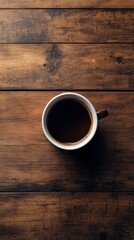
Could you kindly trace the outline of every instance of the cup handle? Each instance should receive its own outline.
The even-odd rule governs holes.
[[[106,110],[101,110],[103,111],[98,111],[97,114],[98,120],[105,118],[107,115],[108,117],[108,111]]]

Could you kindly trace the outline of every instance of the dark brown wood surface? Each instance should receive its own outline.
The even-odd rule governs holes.
[[[68,44],[18,44],[13,45],[7,44],[0,44],[0,88],[3,89],[65,89],[73,90],[71,89],[86,89],[84,90],[92,89],[109,90],[113,89],[130,90],[134,89],[134,44]]]
[[[19,9],[15,10],[0,10],[0,17],[1,21],[0,28],[0,43],[15,43],[56,42],[64,42],[68,43],[72,42],[79,43],[77,42],[100,43],[105,42],[109,43],[118,42],[134,42],[134,10],[123,9],[113,10],[108,9],[104,10],[86,9],[42,9],[44,10],[34,9],[31,10],[27,9]]]
[[[133,240],[134,232],[133,216],[134,212],[133,193],[120,194],[110,193],[79,193],[73,194],[69,193],[59,194],[55,193],[43,194],[30,194],[25,193],[19,194],[11,193],[13,194],[0,194],[0,202],[2,213],[0,219],[0,226],[1,240],[12,240],[17,239],[22,240],[31,239],[35,240],[39,239],[56,240],[66,240],[70,239],[75,240],[84,240],[88,239],[93,240],[108,240],[106,239],[115,240]]]
[[[51,0],[0,0],[0,8],[90,8],[88,7],[93,8],[133,8],[134,6],[133,0],[109,0],[105,1],[95,0],[79,0],[75,1],[69,0],[55,0],[57,1]]]
[[[46,139],[41,128],[41,114],[47,102],[59,92],[31,92],[12,92],[1,92],[1,99],[0,112],[2,112],[0,119],[1,128],[0,129],[0,142],[1,170],[0,191],[59,191],[121,191],[132,191],[134,187],[133,176],[133,157],[134,153],[133,142],[134,138],[133,133],[134,128],[133,124],[134,108],[134,95],[130,92],[123,93],[119,92],[79,92],[91,100],[97,111],[103,109],[108,109],[110,115],[105,119],[101,120],[99,128],[95,138],[88,146],[81,150],[74,152],[68,152],[60,150],[52,146]]]
[[[134,167],[133,163],[134,157],[134,47],[134,2],[130,0],[109,0],[105,1],[95,0],[78,0],[74,1],[68,0],[37,0],[0,0],[0,128],[0,240],[115,240],[134,240],[134,226],[133,222],[134,210],[133,198],[134,182]],[[109,113],[108,117],[100,121],[98,129],[93,141],[81,150],[70,152],[60,150],[51,145],[46,139],[41,128],[41,115],[46,104],[53,96],[66,90],[77,91],[87,97],[94,105],[97,111],[107,109]]]

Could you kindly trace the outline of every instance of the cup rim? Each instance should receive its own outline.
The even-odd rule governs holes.
[[[98,124],[98,120],[96,111],[93,105],[92,104],[87,98],[80,94],[72,92],[65,92],[60,94],[59,94],[54,97],[48,102],[43,111],[42,116],[41,122],[42,124],[42,129],[46,137],[52,144],[61,149],[66,150],[75,150],[80,148],[84,146],[91,141],[91,140],[95,134]],[[73,144],[66,144],[59,142],[51,136],[47,127],[47,123],[46,121],[48,113],[52,106],[58,101],[66,98],[70,98],[75,99],[84,104],[89,109],[92,114],[92,119],[93,117],[92,123],[93,121],[92,128],[89,135],[84,137],[83,140],[77,142]]]

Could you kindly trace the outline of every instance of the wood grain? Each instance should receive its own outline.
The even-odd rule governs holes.
[[[134,89],[134,45],[130,44],[81,44],[30,44],[11,45],[9,44],[0,44],[0,88],[3,89],[68,89],[92,89],[109,90],[113,89],[120,90],[130,90]]]
[[[88,0],[83,1],[81,0],[74,1],[68,0],[55,0],[57,1],[51,0],[40,0],[36,1],[32,0],[0,0],[0,8],[87,8],[91,7],[96,8],[133,8],[134,6],[134,4],[132,0],[126,0],[128,1],[122,0],[123,1],[117,0],[113,0],[115,1],[110,0],[106,1],[92,0],[88,1]]]
[[[89,42],[87,43],[118,42],[134,42],[134,33],[133,29],[134,23],[134,10],[111,10],[105,9],[107,10],[75,9],[45,9],[41,10],[37,9],[28,10],[28,9],[23,10],[19,9],[20,10],[0,10],[0,17],[1,21],[0,28],[0,43],[19,43],[52,42],[65,42],[69,43],[73,42],[77,43],[79,42],[83,43]]]
[[[0,8],[90,8],[88,7],[93,8],[133,8],[134,6],[134,4],[132,0],[121,0],[123,1],[117,0],[106,0],[108,1],[93,0],[87,1],[89,0],[79,0],[75,1],[69,0],[55,0],[57,1],[51,0],[37,0],[39,1],[31,0],[0,0]]]
[[[0,230],[1,240],[14,240],[18,239],[20,240],[31,239],[35,240],[40,239],[54,240],[55,239],[66,240],[70,239],[75,240],[86,240],[84,239],[97,240],[107,239],[114,240],[133,240],[134,232],[133,216],[134,212],[133,195],[132,193],[121,194],[97,193],[85,193],[69,194],[71,193],[61,194],[52,193],[46,194],[17,194],[14,193],[10,194],[0,194],[0,203],[1,207],[0,222]]]
[[[1,102],[0,107],[0,126],[0,174],[1,178],[0,183],[0,191],[7,191],[65,191],[84,191],[133,191],[134,187],[133,174],[133,159],[134,153],[133,142],[134,138],[133,134],[134,126],[133,118],[134,114],[134,96],[132,92],[80,92],[92,102],[97,110],[106,109],[110,112],[107,118],[100,121],[99,129],[93,141],[84,148],[78,151],[71,152],[61,151],[50,144],[46,139],[42,131],[41,124],[41,114],[47,102],[59,92],[13,92],[8,92],[1,92],[0,97]]]

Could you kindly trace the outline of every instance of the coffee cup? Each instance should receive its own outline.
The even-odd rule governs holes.
[[[99,120],[107,116],[108,114],[107,110],[103,110],[97,113],[91,102],[87,98],[80,94],[72,92],[65,92],[57,95],[48,102],[42,114],[42,128],[45,135],[48,140],[55,146],[61,149],[68,150],[75,150],[80,148],[84,146],[90,142],[94,136],[96,132],[98,125],[98,120]]]

